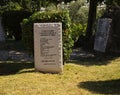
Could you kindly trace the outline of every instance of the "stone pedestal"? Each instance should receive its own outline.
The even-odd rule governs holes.
[[[63,70],[63,59],[62,42],[62,24],[60,23],[34,23],[34,52],[35,68],[38,72],[39,71],[51,73],[61,73]]]

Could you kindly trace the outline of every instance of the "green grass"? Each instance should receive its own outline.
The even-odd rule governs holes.
[[[71,62],[65,64],[64,66],[64,70],[63,74],[52,74],[46,73],[46,74],[38,72],[35,72],[34,65],[33,63],[17,63],[6,61],[8,62],[0,62],[0,95],[120,95],[120,57],[116,58],[100,57],[102,58],[94,58],[82,59],[78,61],[69,61]]]

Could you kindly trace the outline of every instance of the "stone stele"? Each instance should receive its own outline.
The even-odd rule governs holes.
[[[106,48],[109,35],[110,29],[110,25],[112,20],[107,18],[101,18],[103,19],[99,19],[98,22],[97,30],[95,38],[94,49],[95,50],[101,52],[105,52]]]
[[[63,58],[62,41],[62,23],[34,23],[34,54],[35,64],[35,68],[38,72],[39,71],[47,73],[62,73],[63,69]]]

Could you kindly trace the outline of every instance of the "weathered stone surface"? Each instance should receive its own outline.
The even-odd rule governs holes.
[[[34,53],[35,65],[35,69],[39,71],[53,73],[61,73],[63,70],[63,62],[62,45],[62,24],[60,23],[34,23]]]
[[[112,20],[107,18],[103,18],[98,20],[98,25],[96,34],[95,39],[94,50],[102,52],[105,52],[106,48],[109,35],[110,28],[110,24]]]

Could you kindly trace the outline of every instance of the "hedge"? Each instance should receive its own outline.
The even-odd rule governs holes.
[[[21,22],[22,30],[23,43],[25,44],[26,48],[30,54],[33,54],[33,49],[34,51],[33,46],[34,48],[33,43],[33,25],[34,23],[51,22],[62,22],[62,32],[63,36],[62,34],[63,38],[63,56],[64,62],[68,60],[72,51],[72,48],[74,44],[74,42],[72,38],[72,33],[70,25],[71,25],[71,21],[69,15],[70,14],[66,11],[61,11],[57,12],[37,12],[35,13],[27,19],[24,19],[22,23]]]

